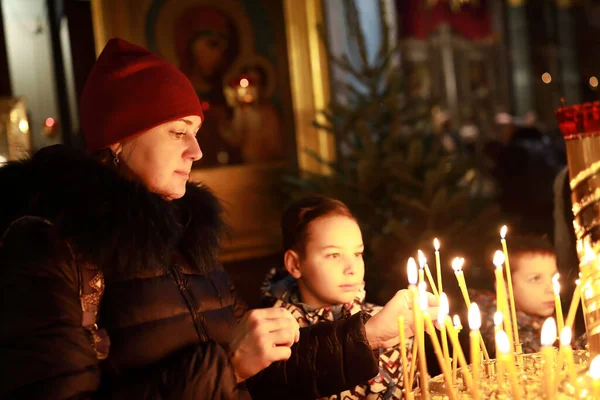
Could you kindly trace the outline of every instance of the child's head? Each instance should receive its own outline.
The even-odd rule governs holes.
[[[553,283],[552,279],[558,272],[556,258],[553,248],[548,240],[540,237],[518,236],[512,236],[507,241],[515,301],[515,305],[517,309],[532,315],[547,317],[551,316],[555,310]]]
[[[297,279],[302,301],[312,307],[322,307],[351,302],[362,285],[364,277],[364,262],[362,256],[364,248],[361,231],[355,218],[346,205],[340,201],[322,196],[311,196],[295,202],[287,208],[282,219],[282,229],[285,267],[292,276]]]

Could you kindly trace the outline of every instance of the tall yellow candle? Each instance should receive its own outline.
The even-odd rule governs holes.
[[[513,360],[510,343],[507,334],[501,330],[496,333],[496,343],[498,351],[497,354],[497,362],[502,365],[502,369],[508,373],[511,394],[511,398],[517,400],[521,400],[521,388],[518,382]]]
[[[420,388],[426,399],[429,399],[429,394],[427,368],[424,340],[424,327],[419,298],[420,294],[417,288],[417,268],[415,260],[411,257],[408,262],[407,270],[409,285],[409,290],[411,294],[411,298],[413,309],[413,316],[415,328],[415,336],[417,340],[418,350],[417,349],[420,375]]]
[[[464,264],[465,260],[464,258],[458,258],[458,257],[453,260],[452,265],[457,281],[467,308],[468,310],[471,306],[471,303],[462,268]],[[485,361],[489,361],[490,359],[489,354],[485,345],[485,343],[480,334],[480,341],[481,349],[483,352]]]
[[[472,375],[469,371],[468,367],[469,365],[467,362],[458,337],[458,331],[463,328],[460,324],[460,319],[458,319],[458,324],[459,328],[456,329],[453,325],[448,316],[445,321],[446,328],[449,334],[455,350],[456,350],[459,365],[461,369],[467,388],[471,389],[473,385],[473,380]],[[455,316],[455,321],[459,317]]]
[[[513,338],[509,338],[509,342],[512,341],[515,345],[518,354],[522,353],[522,349],[519,336],[518,324],[516,312],[516,308],[514,296],[514,290],[512,281],[512,277],[508,253],[506,238],[507,228],[505,224],[501,229],[500,233],[502,246],[505,259],[505,265],[509,298],[510,316],[506,314],[507,323],[512,323]]]
[[[561,332],[564,327],[564,323],[560,293],[560,284],[558,280],[560,275],[558,273],[554,275],[552,281],[553,285],[555,305],[556,317],[558,332]]]
[[[435,328],[431,319],[428,313],[427,297],[421,297],[421,310],[423,314],[424,321],[430,334],[431,342],[441,370],[445,383],[446,392],[450,400],[456,399],[456,397],[452,385],[452,379],[450,370],[446,359],[440,347]]]
[[[493,258],[493,263],[495,266],[496,288],[497,300],[497,307],[505,317],[510,316],[507,298],[507,293],[503,275],[502,266],[505,260],[504,254],[500,251],[496,251]],[[503,325],[505,329],[512,349],[514,345],[512,341],[513,339],[513,332],[511,323],[507,320]]]
[[[565,327],[573,328],[574,321],[580,301],[581,295],[580,278],[576,282],[576,286],[571,302],[565,322]]]
[[[439,293],[437,289],[430,270],[427,263],[427,259],[426,258],[421,250],[418,250],[418,258],[420,269],[420,271],[424,270],[429,284],[435,296],[439,299]]]
[[[449,303],[446,294],[442,292],[440,296],[439,311],[437,320],[440,331],[441,343],[442,341],[443,358],[449,369],[451,368],[451,364],[450,359],[447,332],[444,322],[449,313]]]
[[[460,346],[460,342],[458,342],[458,337],[456,338],[456,342],[450,334],[453,349],[452,366],[452,375],[453,383],[456,384],[457,374],[458,355],[458,351],[457,347]],[[458,315],[454,315],[453,320],[454,328],[458,334],[462,330],[462,326]],[[450,319],[447,315],[445,322]]]
[[[589,371],[591,377],[593,381],[593,399],[597,399],[600,398],[600,355],[596,355],[592,360],[590,364]]]
[[[554,374],[555,368],[555,351],[553,347],[553,344],[557,337],[556,324],[554,318],[549,318],[543,323],[541,334],[541,343],[542,347],[541,351],[544,362],[544,390],[546,394],[545,399],[551,400],[555,399],[555,378]]]
[[[498,332],[502,330],[503,322],[503,315],[501,311],[496,311],[493,318],[494,322],[494,332],[496,338],[498,333]],[[496,341],[496,355],[498,355],[498,345]]]
[[[470,330],[470,335],[471,361],[473,373],[473,386],[471,390],[473,400],[478,400],[480,397],[479,387],[480,379],[480,367],[481,359],[479,338],[480,340],[480,334],[479,330],[481,326],[481,317],[479,309],[476,303],[472,303],[468,313],[468,321]]]
[[[560,354],[562,362],[566,371],[568,381],[573,385],[575,385],[575,368],[573,354],[571,345],[572,335],[572,331],[570,327],[565,327],[560,334]]]
[[[435,251],[436,267],[437,277],[438,289],[439,293],[443,293],[442,275],[441,270],[440,253],[439,255],[440,244],[439,240],[435,237],[433,243]]]

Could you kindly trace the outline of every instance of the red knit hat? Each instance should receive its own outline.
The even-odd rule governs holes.
[[[110,39],[92,69],[82,93],[80,104],[81,125],[89,151],[93,152],[107,148],[111,145],[169,121],[191,115],[197,115],[204,119],[201,104],[191,83],[181,71],[163,59],[143,48],[120,39]]]

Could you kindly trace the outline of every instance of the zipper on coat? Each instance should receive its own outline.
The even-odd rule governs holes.
[[[208,341],[208,336],[205,331],[200,322],[199,316],[193,301],[189,292],[188,291],[184,281],[184,278],[179,270],[175,266],[172,269],[173,276],[174,276],[180,291],[187,304],[188,308],[190,311],[194,324],[196,330],[199,338],[201,342]]]

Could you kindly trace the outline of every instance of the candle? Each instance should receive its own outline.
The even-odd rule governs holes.
[[[417,288],[417,269],[415,260],[411,257],[408,262],[408,270],[409,292],[410,290],[413,309],[413,315],[415,330],[415,336],[417,340],[418,349],[417,352],[419,361],[419,369],[421,377],[421,382],[420,386],[423,393],[428,399],[428,380],[426,359],[424,343],[424,328],[419,298],[420,294]]]
[[[480,354],[480,345],[479,341],[480,337],[481,317],[479,309],[476,303],[472,303],[468,313],[468,320],[470,331],[471,357],[471,361],[473,373],[472,400],[479,400],[479,388],[480,366],[481,357]]]
[[[471,303],[462,268],[464,264],[465,260],[464,258],[458,258],[458,257],[453,260],[452,265],[459,287],[463,296],[463,298],[468,310],[471,306]],[[480,334],[480,341],[481,349],[483,352],[485,361],[489,361],[490,359],[489,354],[485,345],[485,343]]]
[[[501,229],[500,233],[501,239],[501,243],[503,248],[503,252],[505,260],[505,265],[509,298],[510,311],[510,315],[508,319],[512,319],[506,323],[512,323],[512,328],[514,343],[516,348],[517,354],[522,354],[522,348],[519,337],[519,333],[518,326],[514,296],[514,291],[513,287],[511,270],[510,265],[507,247],[506,238],[507,228],[505,224]]]
[[[498,351],[497,360],[502,369],[498,368],[498,375],[503,381],[504,377],[500,375],[500,371],[507,371],[509,379],[512,399],[521,400],[521,389],[517,380],[517,376],[511,353],[510,343],[507,334],[501,330],[496,333],[496,343]]]
[[[565,327],[568,327],[572,329],[579,304],[580,303],[581,291],[580,285],[581,281],[579,278],[576,282],[576,286],[571,302],[565,322]]]
[[[453,390],[451,373],[446,358],[443,353],[438,340],[435,328],[428,312],[428,304],[426,296],[421,296],[421,311],[422,311],[425,323],[429,332],[433,348],[442,372],[445,383],[446,391],[450,400],[456,399],[456,397]]]
[[[493,263],[495,266],[496,288],[497,300],[497,308],[502,312],[503,316],[509,316],[509,309],[507,299],[507,293],[503,275],[502,266],[505,261],[504,253],[500,251],[496,251],[493,258]],[[503,325],[505,329],[508,336],[511,347],[513,347],[513,333],[512,326],[510,321],[506,321]]]
[[[433,244],[435,251],[436,266],[437,276],[438,289],[439,293],[443,293],[442,277],[441,270],[440,253],[439,255],[440,244],[439,239],[435,238],[434,237]]]
[[[453,350],[452,365],[452,374],[453,384],[456,384],[457,374],[457,348],[455,348],[461,344],[456,342],[451,338]],[[457,336],[460,331],[461,331],[462,327],[460,323],[460,319],[458,315],[454,315],[454,328],[457,332]],[[445,320],[449,319],[448,315]]]
[[[449,370],[451,366],[450,361],[448,342],[447,333],[444,322],[449,313],[449,303],[446,294],[442,292],[440,296],[439,311],[437,319],[440,331],[440,335],[442,344],[443,356]]]
[[[560,334],[560,357],[563,364],[566,370],[568,380],[571,384],[575,385],[575,369],[572,349],[571,346],[572,335],[572,331],[570,327],[565,327]],[[561,369],[559,366],[559,372]]]
[[[454,350],[456,351],[457,359],[462,371],[466,386],[470,389],[473,385],[473,379],[471,374],[468,368],[468,364],[458,338],[458,333],[462,328],[459,317],[455,315],[454,322],[457,327],[453,326],[452,322],[449,317],[446,318],[445,323],[446,328],[450,336],[453,346]]]
[[[555,303],[556,317],[557,322],[558,332],[561,332],[564,327],[564,322],[561,302],[560,295],[560,283],[558,282],[559,276],[557,272],[552,279],[554,294]]]
[[[510,350],[510,345],[508,342],[508,351],[505,350],[503,340],[509,341],[505,333],[502,329],[495,331],[496,355],[496,381],[499,387],[503,387],[504,383],[505,375],[505,371],[508,365],[508,354],[507,354]]]
[[[592,360],[590,364],[589,371],[590,375],[593,380],[593,394],[592,399],[596,399],[600,398],[600,355],[596,355]]]
[[[545,398],[550,400],[555,399],[555,394],[554,361],[555,351],[553,347],[553,344],[556,339],[557,334],[556,329],[556,324],[554,318],[547,318],[543,325],[541,335],[541,343],[542,347],[541,351],[544,362],[544,385],[546,396]]]
[[[404,389],[407,390],[409,389],[408,372],[408,367],[407,354],[405,334],[404,326],[405,324],[405,320],[403,315],[398,316],[399,332],[399,344],[401,356],[402,369],[403,385]]]
[[[422,251],[418,249],[418,255],[420,270],[424,270],[428,281],[434,295],[439,299],[439,293],[437,289],[430,270],[427,264],[427,260]]]

